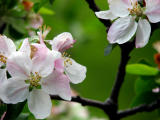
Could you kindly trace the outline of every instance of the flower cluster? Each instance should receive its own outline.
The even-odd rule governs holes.
[[[23,101],[27,99],[28,103],[28,108],[34,115],[38,119],[43,119],[50,115],[51,111],[52,103],[49,94],[54,95],[58,95],[62,98],[66,100],[71,100],[70,82],[76,84],[81,82],[85,79],[86,75],[86,67],[79,64],[67,55],[68,54],[64,51],[69,48],[73,45],[75,41],[70,33],[65,32],[61,34],[54,38],[54,40],[49,40],[49,43],[51,43],[52,49],[47,48],[46,43],[45,45],[44,39],[47,33],[46,30],[44,33],[38,32],[39,39],[39,43],[29,43],[28,39],[24,40],[18,52],[15,45],[12,40],[4,36],[0,35],[0,68],[0,97],[3,102],[9,104],[15,104]],[[5,73],[8,72],[9,76]]]
[[[101,18],[102,19],[106,19],[115,20],[111,26],[108,32],[107,39],[108,39],[110,43],[116,43],[121,44],[125,43],[131,39],[135,34],[136,32],[136,48],[140,48],[145,46],[148,42],[150,37],[151,31],[151,26],[149,22],[154,23],[160,22],[160,0],[108,0],[110,10],[104,11],[96,12],[97,17]]]

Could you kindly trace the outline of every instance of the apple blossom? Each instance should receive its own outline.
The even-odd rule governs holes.
[[[72,47],[72,46],[75,42],[75,41],[70,33],[66,32],[65,32],[63,33],[62,33],[57,36],[52,40],[49,41],[52,46],[52,49],[55,50],[62,52],[63,52],[71,47]]]
[[[31,60],[31,51],[30,46],[27,39],[23,42],[21,49],[18,51],[9,56],[7,60],[7,69],[11,76],[11,77],[2,84],[1,99],[2,99],[4,103],[15,104],[19,102],[21,102],[27,99],[28,101],[28,105],[29,109],[34,115],[37,119],[41,119],[45,118],[50,115],[52,104],[51,105],[51,100],[49,94],[55,93],[56,95],[60,91],[63,98],[67,100],[71,99],[66,97],[65,96],[66,93],[70,94],[69,80],[64,81],[63,78],[65,76],[60,76],[56,82],[56,80],[52,74],[55,74],[55,71],[53,71],[54,67],[54,60],[58,58],[61,55],[56,51],[51,51],[47,48],[42,47],[45,52],[41,53],[41,59],[38,58],[38,56],[33,56]]]
[[[67,77],[69,78],[72,83],[76,84],[80,83],[85,79],[86,75],[86,67],[79,64],[74,60],[71,58],[70,57],[66,52],[64,52],[67,48],[68,50],[75,42],[75,41],[70,33],[66,32],[62,33],[54,38],[53,41],[50,41],[53,50],[56,50],[60,52],[63,52],[62,55],[62,57],[56,60],[55,63],[55,70],[60,72],[64,72]]]
[[[96,12],[97,17],[101,18],[102,19],[106,19],[115,20],[111,26],[108,32],[107,39],[108,39],[110,43],[115,43],[122,44],[130,40],[135,34],[136,32],[136,48],[144,47],[147,44],[150,37],[151,29],[149,22],[154,23],[160,22],[160,0],[144,0],[145,2],[143,5],[143,7],[139,2],[139,0],[109,0],[109,10],[105,11]]]
[[[3,35],[4,36],[0,35],[0,67],[5,64],[6,64],[7,60],[7,59],[12,53],[16,52],[16,47],[12,40]]]

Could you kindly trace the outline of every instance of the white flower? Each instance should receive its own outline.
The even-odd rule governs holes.
[[[67,48],[68,50],[75,42],[75,41],[70,33],[66,32],[63,33],[54,38],[53,41],[50,41],[53,50],[56,50],[60,52],[63,52],[62,55],[62,57],[56,60],[55,63],[55,69],[58,71],[64,72],[68,78],[69,78],[72,83],[77,84],[82,82],[86,77],[86,71],[87,71],[86,67],[81,65],[74,60],[70,58],[70,56],[65,52],[64,52]]]
[[[32,53],[36,56],[32,56],[32,60],[31,57],[31,51],[30,46],[27,39],[23,42],[21,49],[8,57],[6,66],[9,73],[10,73],[11,77],[2,84],[1,99],[6,103],[15,104],[19,102],[21,102],[27,99],[28,101],[28,105],[29,109],[34,115],[37,119],[43,119],[50,115],[52,105],[51,100],[49,94],[57,94],[63,97],[64,99],[69,100],[71,95],[70,91],[69,80],[64,81],[62,76],[57,79],[55,79],[55,71],[53,71],[54,67],[54,63],[55,59],[59,58],[60,56],[59,52],[55,51],[51,51],[43,44],[36,44],[34,45],[38,47],[36,48],[35,46],[34,50],[40,50],[41,54],[36,52],[37,53]]]
[[[145,5],[144,3],[142,7],[139,3],[138,0],[109,0],[109,10],[105,11],[96,12],[97,17],[101,18],[102,19],[108,19],[112,20],[116,19],[114,23],[111,26],[108,32],[108,34],[107,39],[108,39],[110,43],[115,43],[122,44],[130,40],[135,34],[136,32],[136,48],[144,47],[148,42],[150,37],[151,29],[149,22],[154,23],[160,22],[160,0],[145,0]],[[148,19],[146,18],[147,16],[148,18]],[[137,22],[138,20],[138,24]]]
[[[12,53],[16,52],[16,47],[12,40],[8,38],[5,36],[0,35],[0,67],[5,64],[6,64],[7,60],[7,59]]]

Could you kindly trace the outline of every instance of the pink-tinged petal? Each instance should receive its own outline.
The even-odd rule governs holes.
[[[22,102],[28,97],[29,93],[29,85],[26,84],[25,81],[22,81],[21,78],[11,78],[9,79],[3,83],[1,87],[4,89],[1,89],[0,96],[3,102],[9,104],[15,104],[19,102]]]
[[[73,64],[67,64],[67,66],[65,68],[65,72],[68,77],[69,77],[71,82],[75,84],[77,84],[83,82],[83,81],[86,77],[86,73],[87,71],[86,67],[81,65],[72,59],[70,59],[72,63]]]
[[[148,42],[150,37],[151,31],[151,27],[149,22],[145,19],[140,19],[138,23],[138,26],[136,36],[136,48],[141,48],[145,46]]]
[[[128,8],[129,8],[133,7],[130,5],[132,4],[128,5],[129,4],[129,0],[128,1],[126,0],[110,0],[109,5],[111,12],[116,16],[120,17],[124,17],[128,16],[130,12],[129,12]]]
[[[160,0],[146,0],[146,9],[145,13],[147,16],[150,22],[155,23],[160,22]]]
[[[50,41],[51,45],[52,45],[52,49],[55,50],[62,52],[65,51],[65,50],[71,48],[69,47],[73,47],[72,46],[75,42],[75,41],[70,33],[66,32],[65,32],[63,33],[62,33],[57,36],[52,40],[54,41]]]
[[[105,11],[103,11],[95,12],[95,13],[98,18],[105,19],[113,20],[117,18],[117,16],[113,15],[113,13],[109,10]]]
[[[48,93],[54,95],[58,95],[62,98],[66,100],[71,100],[71,92],[69,83],[69,79],[64,73],[54,70],[49,76],[43,79],[42,85],[42,89],[46,91]]]
[[[24,52],[23,53],[28,55],[29,57],[31,53],[31,50],[30,45],[27,37],[23,42],[20,49],[19,50],[20,52]]]
[[[30,58],[27,54],[25,54],[22,52],[17,52],[13,53],[7,60],[7,62],[6,66],[8,71],[11,75],[13,77],[17,77],[17,76],[22,78],[23,80],[28,78],[30,74],[32,66],[32,62]]]
[[[30,93],[29,97],[28,98],[28,107],[31,112],[32,112],[36,119],[43,119],[49,116],[51,112],[52,104],[50,97],[48,94],[39,89],[33,89]]]
[[[7,80],[6,69],[0,69],[0,87],[3,83],[4,82]]]
[[[115,43],[122,44],[128,41],[133,37],[136,32],[137,28],[137,24],[132,16],[127,16],[129,17],[120,18],[113,23],[109,29],[108,33],[107,38],[108,39],[110,43]]]
[[[64,62],[63,58],[58,58],[57,60],[56,58],[54,65],[55,65],[55,69],[60,72],[64,72]]]
[[[54,67],[54,62],[56,59],[61,57],[61,53],[60,53],[57,51],[52,51],[48,49],[45,45],[39,44],[33,44],[33,45],[37,50],[34,54],[33,58],[32,59],[33,63],[32,70],[33,73],[38,72],[42,77],[46,77],[47,76],[53,71]]]
[[[0,35],[0,54],[2,54],[7,57],[12,53],[16,51],[16,47],[12,40],[8,38],[5,36]]]

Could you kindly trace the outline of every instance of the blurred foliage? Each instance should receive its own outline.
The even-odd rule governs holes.
[[[87,66],[87,76],[86,80],[82,83],[77,85],[71,85],[81,96],[92,99],[103,101],[109,96],[115,79],[120,58],[120,50],[118,46],[114,47],[114,50],[110,45],[107,49],[108,43],[106,37],[106,29],[103,25],[95,16],[93,12],[89,8],[85,0],[53,0],[41,0],[43,1],[35,0],[31,1],[35,3],[33,8],[29,12],[24,9],[24,7],[19,0],[0,0],[0,27],[6,25],[4,34],[13,39],[23,39],[29,35],[28,27],[30,28],[30,20],[28,14],[33,13],[37,13],[42,15],[44,21],[43,23],[51,27],[52,29],[47,38],[47,39],[51,39],[58,34],[67,31],[72,33],[77,42],[72,49],[68,51],[75,60],[81,64]],[[134,75],[128,74],[126,75],[124,84],[121,90],[119,101],[120,109],[125,109],[140,104],[145,103],[149,103],[157,98],[159,94],[152,93],[152,89],[159,85],[156,82],[158,76],[156,66],[154,62],[153,56],[156,52],[152,47],[152,45],[155,41],[160,40],[160,30],[156,30],[151,37],[149,43],[146,47],[139,49],[134,49],[131,55],[131,60],[128,62],[133,66],[132,72],[128,73],[134,73]],[[160,117],[157,111],[139,114],[123,119],[126,120],[159,120]],[[30,120],[34,120],[34,118],[29,111],[26,103],[22,113],[17,120],[23,119]],[[88,107],[91,113],[91,116],[103,117],[107,118],[107,116],[100,110],[92,107]],[[103,10],[106,10],[108,7],[106,0],[96,0],[97,5]],[[133,63],[137,63],[142,58],[148,61],[150,65],[138,64],[138,67],[134,68],[135,67]],[[104,56],[104,51],[107,51],[108,56]],[[20,40],[15,42],[19,45],[21,44]],[[6,106],[1,107],[1,109],[5,110]],[[155,76],[150,76],[152,72]],[[150,77],[145,77],[146,73]],[[141,70],[137,73],[137,69]],[[135,76],[135,72],[138,76]],[[111,49],[113,51],[110,53]]]

